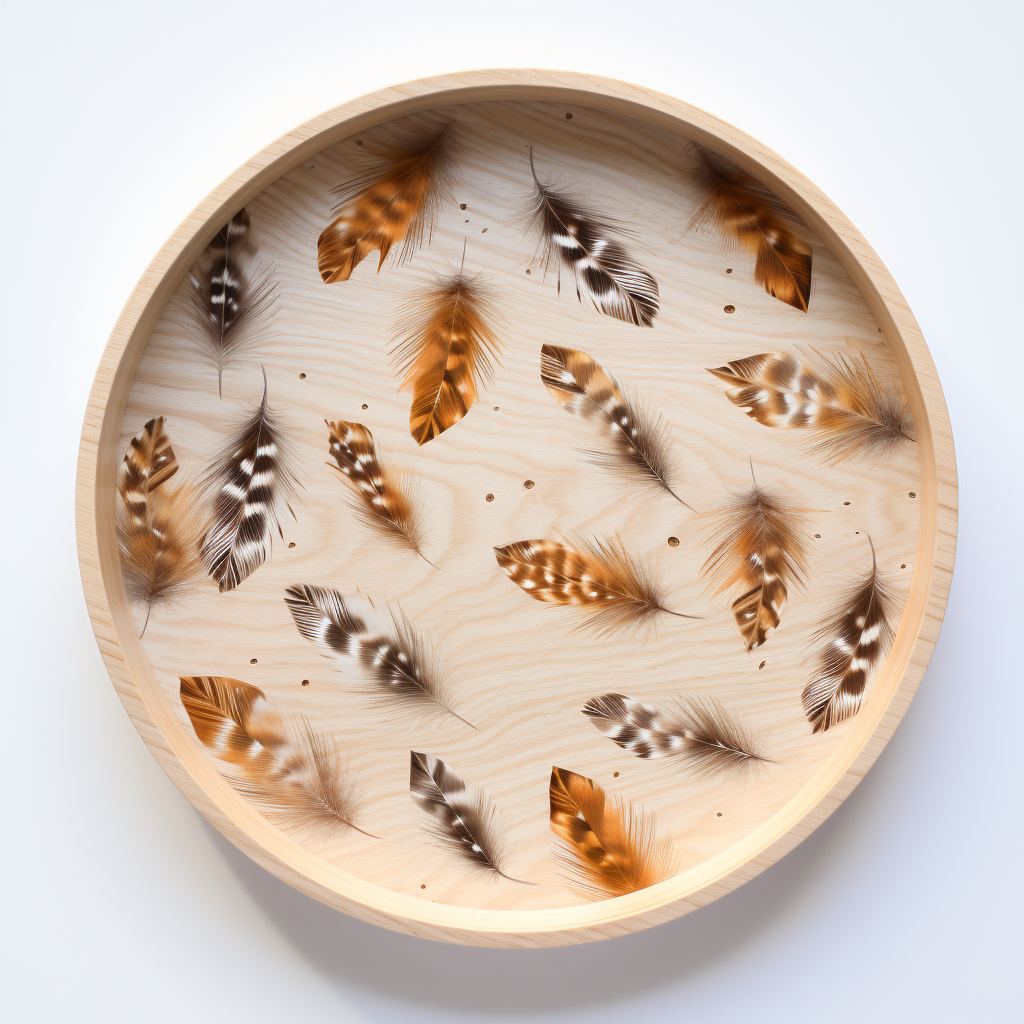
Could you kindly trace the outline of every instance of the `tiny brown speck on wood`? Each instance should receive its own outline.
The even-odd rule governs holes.
[[[527,479],[529,480],[524,481],[524,487],[527,489],[532,489],[535,485],[535,481]]]
[[[368,409],[368,405],[367,403],[363,403],[361,407],[364,410]]]
[[[759,670],[763,669],[766,665],[766,661],[762,661],[759,665]]]
[[[288,548],[290,549],[295,547],[297,543],[293,542],[289,542],[288,544]]]
[[[426,887],[426,885],[425,884],[421,884],[421,889],[425,889]]]
[[[566,119],[572,119],[573,115],[571,114],[573,113],[567,112],[565,116],[566,116]]]
[[[724,312],[728,314],[735,312],[735,306],[731,304],[724,306]]]
[[[613,773],[613,777],[619,777],[620,773],[617,771]]]
[[[299,379],[304,379],[306,378],[306,374],[304,372],[300,372],[299,377]]]
[[[717,812],[717,816],[720,817],[722,816],[722,812]]]
[[[914,492],[909,492],[909,496],[910,498],[914,498],[916,497],[916,493]]]
[[[251,660],[250,658],[250,664],[253,665],[257,664],[257,660],[256,658],[252,658]]]
[[[907,563],[902,563],[901,566],[902,569],[904,569],[907,567],[906,564]]]
[[[308,679],[304,679],[300,682],[302,686],[308,686],[310,681]]]
[[[674,536],[670,536],[667,542],[670,547],[678,547],[680,542],[678,538]]]
[[[495,499],[493,493],[488,493],[485,497],[486,502],[491,502]]]
[[[467,205],[466,203],[462,203],[461,205],[460,203],[460,210],[466,211],[465,210],[467,209]]]

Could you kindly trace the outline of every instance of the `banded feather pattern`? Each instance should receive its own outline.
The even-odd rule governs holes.
[[[778,627],[788,599],[787,583],[801,582],[806,569],[807,544],[803,534],[804,512],[775,490],[758,486],[756,480],[752,488],[734,495],[731,502],[708,518],[708,529],[725,534],[702,568],[702,574],[707,575],[717,595],[739,586],[744,590],[733,602],[732,609],[748,652],[763,644],[771,631]]]
[[[825,731],[855,715],[859,711],[869,678],[888,652],[895,637],[895,629],[891,620],[892,599],[888,588],[879,575],[874,549],[872,544],[872,566],[866,576],[849,592],[815,636],[815,642],[823,644],[815,674],[802,693],[803,708],[814,732]]]
[[[580,303],[586,296],[601,313],[638,326],[651,327],[659,309],[659,293],[656,279],[638,263],[612,234],[612,226],[589,213],[581,202],[566,192],[559,192],[541,183],[536,173],[531,148],[530,161],[534,184],[533,206],[530,213],[532,229],[537,236],[545,274],[551,263],[555,265],[559,295],[563,268],[572,277]]]
[[[492,360],[498,356],[499,344],[494,328],[495,312],[479,285],[460,270],[458,274],[443,281],[403,307],[396,328],[392,355],[398,372],[404,376],[399,390],[413,393],[409,423],[411,436],[422,446],[459,422],[476,402],[479,390],[489,384],[493,376]]]
[[[586,419],[597,419],[603,423],[611,437],[611,453],[591,453],[597,462],[655,484],[686,505],[673,489],[670,482],[674,462],[668,427],[660,413],[631,393],[624,395],[617,382],[586,352],[544,344],[541,353],[541,379],[554,399],[568,412]]]
[[[209,473],[208,478],[219,486],[213,509],[213,523],[203,543],[202,553],[208,572],[217,582],[222,593],[234,589],[265,562],[275,526],[282,537],[278,508],[281,503],[290,509],[285,497],[294,493],[296,481],[284,448],[281,434],[269,407],[266,375],[264,371],[264,389],[261,403],[250,419],[242,426]]]
[[[218,372],[218,391],[222,396],[222,380],[224,367],[253,344],[258,329],[272,315],[275,299],[275,289],[271,268],[258,268],[256,261],[257,247],[253,241],[249,214],[243,207],[216,235],[188,275],[191,286],[191,310],[207,352]]]
[[[896,375],[876,376],[862,354],[859,360],[841,354],[821,358],[813,365],[784,353],[764,353],[731,362],[708,371],[732,386],[726,393],[730,401],[758,423],[775,428],[806,428],[816,440],[807,449],[834,465],[847,459],[860,458],[872,461],[891,455],[906,441],[915,441],[912,414]]]
[[[443,761],[433,755],[410,751],[410,793],[413,800],[431,819],[431,831],[441,846],[452,851],[475,867],[489,870],[506,879],[523,884],[534,884],[510,877],[501,868],[503,856],[500,825],[491,801],[482,790],[469,788],[463,779]]]
[[[360,423],[340,421],[326,421],[329,432],[329,450],[345,479],[360,500],[354,505],[368,524],[399,540],[420,554],[421,525],[419,512],[422,504],[417,479],[410,471],[396,467],[380,450],[369,429]]]
[[[451,129],[447,126],[435,135],[395,149],[389,154],[385,167],[359,177],[335,189],[340,213],[321,234],[318,241],[318,268],[325,284],[348,280],[356,266],[374,250],[379,252],[378,273],[394,246],[402,243],[398,263],[405,263],[423,243],[424,235],[430,236],[441,205],[451,189]]]
[[[678,862],[669,839],[658,835],[655,818],[619,797],[609,797],[593,780],[561,768],[553,767],[549,785],[550,823],[553,832],[563,842],[562,858],[574,887],[582,896],[593,899],[612,898],[641,890],[674,875]]]
[[[768,294],[804,312],[808,311],[812,276],[812,249],[785,224],[784,217],[793,215],[777,196],[751,176],[724,163],[699,147],[695,147],[700,162],[694,181],[700,204],[689,225],[707,225],[717,230],[755,257],[754,279]]]
[[[619,694],[612,693],[590,699],[581,710],[595,727],[620,747],[643,759],[672,758],[702,779],[731,774],[743,776],[767,762],[755,737],[728,714],[722,703],[713,697],[678,699],[674,708],[667,712],[652,704]]]
[[[576,537],[566,544],[544,539],[522,541],[494,548],[498,564],[516,585],[540,602],[576,606],[589,615],[583,624],[599,634],[606,635],[622,630],[650,627],[661,612],[688,619],[693,617],[666,609],[660,585],[648,563],[628,552],[617,535],[614,541],[596,537],[592,543]]]
[[[357,808],[354,787],[332,738],[313,729],[307,721],[289,722],[268,701],[262,689],[229,677],[181,676],[179,695],[198,739],[217,757],[240,770],[242,776],[233,783],[242,792],[294,826],[318,836],[327,836],[342,826],[364,831],[353,823]]]
[[[337,590],[301,583],[287,588],[285,601],[300,633],[324,654],[358,666],[372,684],[374,700],[388,707],[420,709],[439,708],[475,728],[452,709],[443,667],[427,641],[399,609],[385,617],[377,612],[370,603],[359,599],[343,597]]]
[[[188,482],[181,482],[173,492],[165,485],[178,472],[178,462],[164,427],[163,416],[150,420],[130,443],[118,471],[116,521],[122,578],[130,601],[146,604],[146,617],[140,635],[144,634],[154,605],[172,600],[197,583],[205,575],[199,547],[206,527],[206,509],[201,493]]]

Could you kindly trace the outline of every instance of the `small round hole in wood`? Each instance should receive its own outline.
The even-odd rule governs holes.
[[[492,502],[494,499],[494,495],[493,493],[489,493],[485,496],[485,500],[488,502]]]
[[[916,492],[909,492],[909,497],[913,499],[914,498],[916,498]]]
[[[731,314],[735,312],[735,305],[729,304],[724,307],[724,313]]]
[[[306,379],[306,375],[304,372],[300,372],[298,376],[299,376],[299,379]]]
[[[368,409],[368,405],[367,403],[363,403],[361,407],[363,410],[367,410]]]
[[[524,489],[531,489],[535,487],[535,481],[527,479],[529,480],[524,481]]]
[[[571,112],[567,112],[565,116],[567,120],[571,120],[573,116]]]
[[[253,665],[257,664],[257,660],[256,658],[252,658],[251,660],[250,658],[250,664]]]
[[[467,205],[466,203],[462,203],[461,205],[460,203],[460,210],[466,211],[465,210],[467,209]]]
[[[674,548],[679,546],[680,542],[678,538],[674,536],[670,536],[667,542],[669,546]]]

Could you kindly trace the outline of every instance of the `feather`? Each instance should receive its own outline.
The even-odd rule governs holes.
[[[563,843],[563,862],[569,870],[576,889],[587,898],[609,898],[639,891],[675,874],[677,863],[670,840],[658,836],[655,819],[618,797],[609,798],[593,780],[564,769],[553,767],[549,787],[551,828]]]
[[[893,453],[906,441],[914,441],[912,414],[896,376],[876,377],[863,355],[859,361],[839,353],[830,359],[825,356],[812,366],[784,353],[761,353],[708,371],[732,386],[726,393],[731,402],[758,422],[774,428],[806,428],[815,440],[807,449],[833,465],[853,457],[876,461]]]
[[[180,697],[198,739],[220,759],[240,769],[242,778],[234,783],[241,792],[284,817],[290,825],[324,837],[343,825],[363,832],[354,823],[356,804],[352,784],[332,738],[315,731],[304,718],[298,727],[290,726],[258,687],[227,677],[181,676]]]
[[[451,130],[447,127],[432,137],[395,150],[390,155],[386,166],[344,184],[334,191],[339,199],[339,215],[321,234],[318,241],[318,268],[325,283],[348,280],[355,267],[374,250],[379,251],[378,273],[393,246],[402,243],[398,263],[406,262],[431,234],[442,202],[449,195],[452,181],[451,164]]]
[[[191,310],[208,355],[218,371],[218,390],[221,395],[223,369],[232,359],[251,346],[258,328],[272,315],[275,301],[275,287],[270,269],[257,267],[255,259],[257,248],[252,240],[250,218],[244,207],[220,230],[188,274],[191,285]]]
[[[401,541],[420,554],[422,500],[418,480],[409,470],[395,467],[375,442],[369,429],[359,423],[326,421],[329,429],[329,449],[345,479],[360,500],[354,505],[366,523]]]
[[[607,635],[623,629],[650,627],[661,613],[687,618],[695,617],[666,609],[659,582],[648,564],[625,550],[617,534],[614,542],[604,538],[595,538],[592,543],[576,537],[568,545],[544,539],[517,542],[494,549],[498,564],[514,583],[536,600],[547,603],[579,606],[589,617],[585,624],[591,626],[596,633]]]
[[[572,277],[580,303],[586,296],[601,313],[639,326],[651,327],[659,309],[659,294],[657,282],[612,235],[612,226],[587,212],[584,206],[570,193],[556,191],[540,182],[535,171],[531,148],[530,161],[534,184],[533,207],[530,213],[532,228],[538,238],[545,274],[551,263],[556,267],[559,294],[563,269]]]
[[[409,423],[411,435],[421,446],[460,421],[475,403],[479,389],[490,383],[493,374],[492,361],[499,353],[499,344],[492,326],[495,316],[494,310],[478,285],[466,278],[461,272],[442,282],[403,308],[396,330],[392,354],[399,373],[404,375],[399,389],[413,394]]]
[[[129,600],[147,605],[143,633],[154,605],[167,602],[179,596],[204,577],[200,547],[206,524],[205,504],[199,491],[186,481],[171,492],[165,485],[178,471],[178,463],[169,439],[163,428],[163,417],[150,420],[130,444],[118,472],[117,532],[122,575]]]
[[[463,780],[443,761],[431,755],[410,751],[410,791],[413,801],[431,817],[431,832],[443,847],[452,850],[474,866],[493,871],[508,880],[530,885],[534,884],[510,877],[500,867],[503,856],[499,824],[492,803],[482,790],[468,788]]]
[[[756,739],[726,712],[722,704],[713,697],[680,699],[676,707],[667,714],[654,705],[618,694],[607,694],[588,701],[582,710],[597,729],[627,751],[643,759],[671,757],[702,779],[731,774],[744,775],[767,762]]]
[[[382,705],[418,708],[438,707],[474,728],[451,708],[442,666],[426,640],[399,609],[386,617],[378,614],[368,602],[343,597],[337,590],[302,584],[287,588],[285,601],[300,633],[319,648],[322,654],[359,666],[367,679],[374,684],[374,697]]]
[[[815,733],[827,730],[858,713],[869,676],[889,651],[895,636],[895,629],[891,620],[893,598],[879,574],[872,544],[872,566],[869,572],[846,596],[815,636],[815,642],[824,642],[817,671],[802,693],[804,711]]]
[[[278,508],[282,502],[291,510],[285,497],[294,494],[296,479],[290,468],[281,433],[269,408],[266,377],[264,371],[264,391],[260,406],[241,428],[224,451],[209,474],[209,479],[220,484],[214,505],[213,522],[203,544],[202,553],[209,574],[217,581],[221,592],[233,590],[265,562],[274,527],[282,536]]]
[[[611,436],[612,454],[593,453],[597,462],[639,477],[664,489],[684,505],[670,484],[674,462],[669,430],[661,415],[632,393],[623,394],[614,379],[585,352],[544,344],[541,354],[541,378],[552,397],[570,413],[587,419],[596,418],[603,421]]]
[[[772,630],[778,627],[788,596],[787,583],[801,582],[806,569],[806,540],[802,533],[804,513],[787,499],[772,490],[758,486],[755,480],[753,487],[734,495],[730,503],[708,518],[709,530],[725,534],[702,568],[718,594],[740,586],[744,592],[731,604],[735,619],[749,651],[763,644]]]
[[[699,165],[694,181],[701,205],[689,225],[707,225],[719,231],[755,257],[754,279],[768,294],[806,313],[809,304],[812,270],[812,248],[786,226],[782,216],[794,216],[775,195],[753,178],[740,170],[725,165],[698,147]]]

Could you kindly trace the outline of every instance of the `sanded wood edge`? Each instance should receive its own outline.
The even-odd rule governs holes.
[[[85,596],[101,653],[128,714],[166,773],[208,820],[254,860],[305,893],[367,921],[428,938],[495,946],[547,946],[614,937],[667,921],[724,895],[775,862],[823,821],[862,778],[896,728],[922,678],[938,635],[952,577],[957,523],[957,484],[952,432],[941,388],[922,333],[892,277],[859,232],[812,183],[776,154],[732,126],[688,104],[640,87],[598,77],[557,71],[497,70],[468,72],[412,82],[351,101],[307,122],[263,150],[225,180],[186,218],[147,268],[120,315],[101,359],[83,423],[76,497],[78,545]],[[886,708],[877,722],[864,715],[820,770],[794,798],[744,840],[702,865],[639,893],[586,906],[547,911],[483,911],[440,905],[392,893],[325,864],[272,826],[231,789],[185,731],[162,694],[134,631],[117,559],[113,499],[119,429],[139,360],[161,311],[188,268],[225,220],[280,176],[333,143],[384,121],[442,105],[488,100],[558,100],[633,117],[702,143],[759,178],[785,199],[837,257],[869,303],[893,353],[912,406],[921,468],[920,539],[910,593],[895,643],[871,695],[871,706]]]

